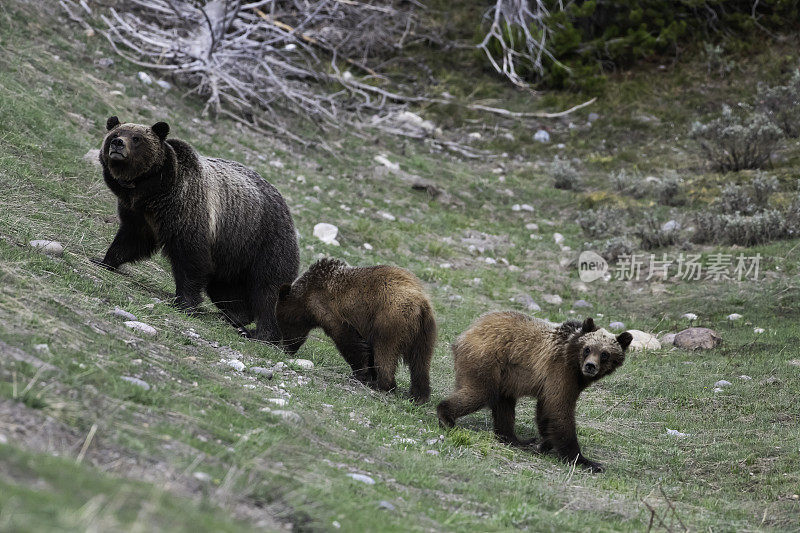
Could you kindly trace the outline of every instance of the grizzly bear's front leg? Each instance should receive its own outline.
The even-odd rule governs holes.
[[[176,287],[176,298],[175,305],[180,309],[192,313],[203,301],[202,293],[208,283],[212,267],[210,259],[201,252],[202,248],[198,243],[177,243],[167,247],[167,254],[170,260]]]
[[[537,404],[537,422],[542,440],[539,451],[544,452],[551,450],[563,460],[568,463],[575,463],[589,469],[594,473],[602,472],[603,468],[601,464],[587,459],[582,455],[577,437],[575,418],[574,402],[547,402],[540,399]]]
[[[113,271],[123,264],[150,257],[157,248],[157,238],[141,213],[119,206],[118,211],[120,219],[120,226],[115,237],[102,260],[91,258],[92,262],[109,270]]]
[[[342,324],[332,328],[327,328],[331,331],[326,331],[327,335],[332,338],[337,348],[343,357],[350,366],[356,379],[364,383],[371,384],[376,380],[376,372],[374,367],[372,347],[365,338],[360,335],[358,331],[349,324]]]

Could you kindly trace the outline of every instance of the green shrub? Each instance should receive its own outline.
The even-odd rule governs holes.
[[[768,88],[764,84],[759,85],[758,96],[759,106],[776,125],[781,128],[785,135],[792,138],[800,137],[800,70],[797,70],[786,85]]]
[[[686,204],[686,196],[683,187],[683,181],[676,172],[672,171],[664,175],[653,187],[653,191],[655,198],[659,204],[667,206],[680,206]]]
[[[580,179],[577,170],[573,167],[569,161],[556,158],[550,166],[550,174],[554,181],[553,185],[556,189],[569,190],[578,190],[580,187]]]
[[[587,210],[580,213],[577,218],[577,222],[587,236],[594,238],[608,238],[619,235],[623,233],[626,216],[625,212],[618,209],[607,207],[600,207],[600,208]]]

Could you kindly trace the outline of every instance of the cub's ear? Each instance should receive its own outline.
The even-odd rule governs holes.
[[[170,129],[168,124],[164,122],[158,122],[151,127],[151,128],[156,135],[163,141],[169,133],[169,129]]]
[[[589,317],[584,320],[581,329],[581,334],[593,332],[597,330],[593,318]]]
[[[289,284],[284,284],[280,287],[279,291],[278,300],[280,301],[284,301],[288,298],[291,291],[291,285]]]
[[[112,116],[107,119],[106,126],[108,132],[120,124],[120,122],[117,116]]]
[[[622,333],[615,338],[620,345],[624,352],[631,343],[633,339],[632,334],[626,331]]]

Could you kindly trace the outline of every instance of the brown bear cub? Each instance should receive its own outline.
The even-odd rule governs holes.
[[[318,261],[291,285],[285,285],[280,288],[276,312],[285,350],[293,354],[304,344],[311,329],[319,327],[333,340],[337,348],[351,367],[356,378],[387,392],[396,388],[395,375],[398,362],[401,358],[409,367],[411,382],[410,394],[416,402],[426,402],[430,397],[429,369],[436,337],[436,324],[430,302],[420,281],[409,270],[385,265],[367,267],[348,267],[344,262],[326,257]]]
[[[202,156],[183,140],[167,138],[169,126],[162,121],[151,126],[120,122],[116,115],[107,120],[107,131],[100,154],[104,181],[118,199],[119,229],[104,257],[92,261],[110,270],[116,270],[120,265],[146,258],[161,249],[170,261],[176,287],[176,302],[179,308],[192,311],[201,304],[203,290],[233,325],[242,328],[255,320],[257,326],[254,335],[258,339],[277,343],[281,339],[274,314],[279,286],[296,278],[299,265],[299,253],[293,221],[285,201],[277,190],[254,171],[236,162]]]
[[[489,405],[492,412],[496,437],[509,444],[527,446],[535,440],[519,441],[514,430],[516,401],[521,397],[530,396],[537,398],[537,423],[541,442],[538,449],[542,452],[553,451],[566,462],[575,462],[596,472],[602,471],[602,466],[585,458],[581,453],[576,433],[575,406],[581,392],[593,382],[611,373],[624,362],[626,350],[633,338],[627,331],[615,337],[597,330],[591,317],[582,322],[568,321],[556,327],[547,322],[515,312],[495,312],[482,316],[454,342],[452,349],[454,356],[456,386],[453,394],[437,406],[440,423],[451,428],[456,419]]]

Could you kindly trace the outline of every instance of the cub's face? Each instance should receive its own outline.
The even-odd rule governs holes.
[[[625,332],[615,337],[610,336],[604,332],[596,331],[582,335],[581,340],[581,347],[579,359],[580,369],[585,378],[596,380],[613,372],[624,362],[626,350],[632,340],[631,333]]]
[[[100,154],[101,164],[110,171],[113,178],[122,186],[128,188],[134,188],[137,178],[148,172],[154,166],[162,164],[164,159],[164,142],[169,132],[169,126],[163,122],[159,122],[150,127],[141,124],[121,123],[115,115],[107,120],[107,134],[104,139]]]
[[[276,317],[282,337],[282,348],[290,354],[296,353],[306,340],[312,327],[304,300],[299,293],[298,288],[287,284],[280,288],[278,300],[276,307]]]

